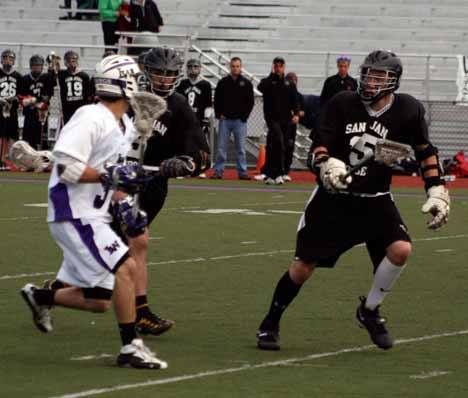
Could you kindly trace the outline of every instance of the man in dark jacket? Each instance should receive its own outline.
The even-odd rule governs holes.
[[[239,179],[246,180],[250,179],[247,173],[247,165],[245,149],[245,143],[247,132],[247,120],[254,106],[254,100],[253,87],[250,81],[245,78],[241,73],[242,62],[240,58],[235,57],[230,60],[230,74],[219,81],[215,91],[215,114],[219,122],[217,159],[214,167],[215,173],[212,178],[221,179],[223,175],[224,168],[224,164],[227,159],[227,151],[231,132],[233,133],[237,157],[237,168]]]
[[[264,117],[268,128],[266,150],[266,162],[262,170],[267,184],[284,184],[283,176],[285,175],[285,143],[289,136],[289,129],[291,125],[296,125],[299,120],[299,104],[296,86],[286,79],[284,75],[285,67],[285,63],[284,59],[280,57],[276,57],[273,61],[272,70],[271,74],[266,78],[262,79],[258,86],[258,90],[263,93],[263,103]]]
[[[349,69],[351,61],[351,57],[344,55],[340,55],[337,59],[337,65],[338,73],[334,75],[327,78],[324,83],[320,97],[320,104],[321,108],[337,93],[344,90],[351,91],[357,91],[357,82],[354,78],[349,75]]]

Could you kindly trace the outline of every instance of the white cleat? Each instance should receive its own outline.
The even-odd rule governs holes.
[[[265,179],[265,183],[268,185],[274,185],[276,184],[275,179],[269,177]]]
[[[266,179],[266,175],[264,174],[258,174],[260,175],[255,175],[253,178],[258,181],[265,181]]]
[[[283,175],[282,178],[284,182],[291,182],[292,180],[292,178],[288,175]]]
[[[279,176],[274,180],[276,185],[280,185],[284,183],[283,177],[281,176]]]
[[[117,365],[120,367],[130,367],[138,369],[165,369],[168,367],[168,363],[157,358],[155,353],[154,353],[144,344],[142,339],[137,338],[132,340],[131,344],[126,345],[122,347],[117,359]]]
[[[48,305],[39,305],[34,298],[34,291],[38,288],[32,284],[26,284],[21,290],[21,294],[26,303],[27,303],[33,314],[33,321],[37,328],[42,332],[47,333],[53,331],[53,324]]]

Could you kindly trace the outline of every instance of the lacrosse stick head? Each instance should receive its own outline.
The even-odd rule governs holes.
[[[402,159],[409,157],[411,154],[412,149],[409,145],[389,140],[381,139],[376,141],[374,153],[375,161],[390,167]]]
[[[9,152],[8,157],[18,169],[26,170],[43,171],[49,169],[52,165],[53,159],[51,151],[37,151],[30,146],[26,141],[20,140],[13,144],[10,148]]]
[[[2,109],[2,114],[5,119],[8,118],[10,118],[11,115],[12,101],[7,101],[3,104]]]
[[[130,103],[134,112],[135,116],[134,124],[136,129],[141,136],[148,139],[152,132],[154,123],[160,116],[166,112],[167,108],[167,102],[161,97],[149,92],[136,92],[131,99]]]

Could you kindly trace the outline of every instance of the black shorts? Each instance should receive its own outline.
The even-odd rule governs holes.
[[[311,263],[315,262],[318,267],[333,267],[342,254],[356,245],[365,243],[375,269],[386,255],[386,248],[395,241],[404,241],[411,242],[410,236],[398,210],[395,205],[391,195],[387,194],[375,197],[363,197],[344,194],[329,194],[323,188],[319,188],[314,191],[298,226],[295,258]]]
[[[167,195],[168,189],[168,182],[167,178],[160,177],[153,179],[145,191],[140,194],[139,200],[140,208],[147,213],[148,221],[148,225],[152,224],[151,223],[163,207]]]

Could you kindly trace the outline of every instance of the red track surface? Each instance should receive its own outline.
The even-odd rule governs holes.
[[[392,186],[396,187],[405,188],[423,187],[424,185],[420,177],[416,176],[394,176],[393,179]],[[311,173],[307,171],[294,171],[289,174],[294,183],[308,183],[315,181],[315,176]],[[448,182],[448,187],[452,189],[457,188],[468,189],[468,177],[463,179],[457,179],[454,181]],[[238,177],[235,169],[226,169],[222,177],[227,180],[236,180]],[[249,170],[249,175],[252,177],[257,174],[254,170]],[[209,176],[213,175],[213,171],[211,170],[206,174]],[[257,182],[254,179],[253,182]]]

